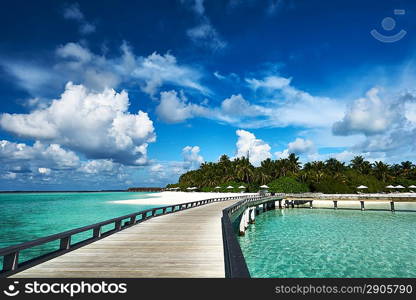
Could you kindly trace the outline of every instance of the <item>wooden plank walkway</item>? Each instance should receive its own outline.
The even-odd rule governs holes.
[[[119,232],[95,242],[16,274],[10,277],[32,278],[36,277],[47,278],[58,278],[73,277],[77,278],[90,277],[107,277],[111,278],[124,277],[139,277],[152,278],[175,277],[182,278],[225,277],[221,217],[223,209],[239,201],[238,199],[221,202],[217,202],[154,218]]]

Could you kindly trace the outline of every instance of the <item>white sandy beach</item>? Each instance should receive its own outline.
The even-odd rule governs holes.
[[[149,198],[142,199],[120,200],[116,201],[112,201],[112,203],[123,204],[134,204],[145,205],[149,204],[154,205],[154,204],[161,205],[166,205],[177,204],[213,198],[218,198],[247,195],[255,195],[257,194],[243,193],[217,193],[195,192],[172,192],[164,191],[166,192],[154,193],[149,193]]]
[[[246,195],[257,195],[254,193],[218,193],[196,192],[174,192],[164,191],[166,192],[154,193],[150,193],[146,196],[150,198],[112,201],[112,203],[134,205],[166,205],[177,204],[213,198],[219,198]],[[336,200],[340,197],[355,197],[359,196],[366,197],[376,197],[380,199],[378,202],[374,200],[365,202],[366,209],[383,209],[390,210],[390,200],[381,200],[383,197],[415,197],[415,194],[407,193],[400,193],[395,194],[369,194],[359,195],[355,194],[347,195],[327,195],[319,194],[322,196],[315,195],[317,199],[312,201],[315,208],[333,208],[333,202],[327,200]],[[351,208],[360,209],[360,201],[356,200],[347,201],[343,200],[338,202],[338,208]],[[416,202],[411,203],[409,202],[395,202],[395,206],[396,210],[416,210]],[[305,204],[305,206],[309,206],[309,204]]]

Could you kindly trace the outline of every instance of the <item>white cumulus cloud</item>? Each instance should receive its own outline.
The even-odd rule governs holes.
[[[314,144],[313,141],[306,139],[301,138],[297,138],[292,142],[288,143],[288,145],[287,149],[286,149],[281,152],[276,152],[275,154],[277,158],[286,158],[292,153],[299,155],[308,154],[309,156],[313,156],[317,154],[317,152]]]
[[[254,134],[245,130],[237,130],[236,132],[238,139],[236,144],[237,150],[236,157],[245,157],[248,155],[251,163],[256,166],[260,165],[261,161],[272,157],[270,152],[271,148],[269,144],[260,139],[257,139]]]
[[[360,98],[354,101],[345,114],[344,118],[333,125],[333,133],[339,135],[345,135],[361,133],[368,135],[378,134],[386,131],[390,127],[392,123],[397,121],[398,116],[394,107],[391,107],[378,96],[379,89],[373,88],[367,92],[366,97]]]
[[[168,123],[176,123],[185,121],[185,120],[199,116],[204,116],[210,114],[209,109],[203,106],[195,104],[188,103],[186,98],[182,95],[178,95],[177,91],[169,91],[165,92],[161,92],[160,103],[156,108],[156,112],[160,118],[164,121]]]
[[[147,162],[147,144],[155,141],[155,136],[153,124],[146,113],[140,111],[136,114],[128,113],[129,100],[126,92],[118,93],[111,89],[106,89],[101,93],[93,92],[81,85],[75,85],[68,83],[65,91],[60,98],[52,101],[48,108],[36,110],[28,114],[11,114],[5,113],[0,116],[0,126],[5,130],[19,136],[61,145],[84,154],[87,158],[98,159],[110,159],[124,164],[141,165]]]
[[[204,158],[199,154],[200,150],[200,146],[187,146],[183,148],[182,153],[184,161],[184,168],[188,170],[192,169],[196,169],[204,162]]]

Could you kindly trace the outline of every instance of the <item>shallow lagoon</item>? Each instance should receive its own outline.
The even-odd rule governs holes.
[[[270,210],[256,217],[256,225],[250,225],[244,237],[239,237],[239,241],[252,277],[416,277],[416,212],[361,211],[357,210],[301,209]]]
[[[152,197],[152,193],[108,192],[75,193],[8,193],[0,194],[0,248],[6,247],[64,231],[92,224],[146,209],[154,207],[158,207],[158,205],[122,205],[111,202],[115,200],[144,199]],[[20,261],[24,261],[35,256],[48,252],[57,248],[59,240],[20,252]],[[73,242],[79,241],[92,236],[92,231],[86,233],[78,234],[73,237]],[[2,257],[0,257],[0,268],[2,265]],[[107,229],[112,229],[110,224]]]

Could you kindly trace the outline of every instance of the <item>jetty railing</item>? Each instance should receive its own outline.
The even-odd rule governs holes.
[[[0,257],[3,256],[3,266],[0,272],[0,277],[6,277],[51,259],[69,252],[96,241],[115,233],[150,219],[156,217],[216,202],[232,200],[237,200],[249,198],[252,199],[253,195],[237,196],[199,200],[180,204],[176,204],[153,208],[133,213],[94,224],[40,238],[35,240],[0,249]],[[40,255],[23,262],[19,262],[19,255],[21,251],[49,243],[55,241],[59,241],[59,249]],[[73,236],[77,234],[89,232],[87,231],[92,231],[92,236],[84,240],[74,243],[71,242]],[[114,225],[113,229],[103,232],[103,226]]]
[[[267,195],[265,196],[259,196],[249,197],[238,202],[226,208],[222,212],[222,219],[221,217],[223,236],[225,272],[226,278],[250,278],[250,274],[243,254],[236,235],[233,224],[233,220],[244,212],[247,208],[262,205],[264,210],[275,208],[275,202],[283,200],[280,197]]]

